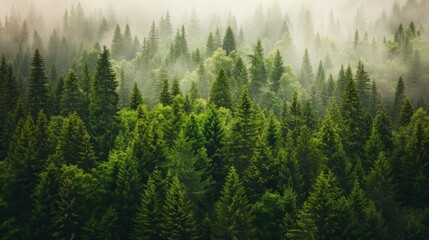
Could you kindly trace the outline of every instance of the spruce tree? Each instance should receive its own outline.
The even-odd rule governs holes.
[[[167,105],[171,105],[172,101],[170,92],[169,91],[169,84],[168,79],[164,79],[162,85],[162,87],[161,91],[159,95],[159,102],[164,105],[167,106]]]
[[[261,94],[262,87],[266,85],[267,79],[267,75],[264,60],[262,43],[259,39],[253,49],[253,55],[251,55],[251,68],[250,66],[251,81],[249,87],[249,91],[252,98],[259,99],[259,98]]]
[[[170,240],[190,240],[197,239],[197,226],[192,209],[193,208],[191,202],[187,198],[187,193],[184,187],[180,182],[178,176],[173,176],[170,183],[166,189],[165,202],[162,208],[162,223],[161,221],[162,233],[163,239]]]
[[[215,104],[218,107],[231,108],[232,106],[232,102],[229,85],[229,81],[224,70],[220,69],[217,77],[213,83],[212,86],[210,93],[210,97],[209,98],[211,103]]]
[[[35,53],[34,53],[31,65],[30,76],[30,80],[29,78],[30,83],[28,97],[28,107],[29,111],[34,118],[42,108],[47,114],[49,111],[49,92],[48,87],[47,76],[45,71],[44,60],[40,54],[39,50],[36,49]]]
[[[110,54],[108,49],[104,47],[102,52],[99,57],[97,64],[91,95],[90,108],[90,119],[89,123],[91,135],[93,139],[95,149],[101,159],[103,160],[107,159],[108,154],[113,145],[117,130],[118,119],[117,118],[118,102],[119,98],[117,92],[116,94],[117,83],[113,67],[110,61]]]
[[[207,40],[206,47],[206,51],[205,53],[206,57],[211,57],[216,50],[215,48],[215,44],[213,36],[213,35],[210,31],[210,33]]]
[[[119,24],[117,24],[115,29],[113,37],[111,46],[112,52],[112,58],[117,59],[119,59],[123,57],[123,38]]]
[[[299,236],[309,234],[313,237],[309,239],[334,239],[338,236],[341,236],[343,229],[339,229],[341,213],[343,207],[341,203],[341,199],[344,198],[340,188],[336,187],[336,180],[332,172],[326,172],[322,171],[317,178],[312,190],[299,215],[299,218],[297,222],[297,228],[291,231],[290,237],[294,239]]]
[[[347,79],[345,73],[344,67],[342,64],[340,70],[338,74],[338,78],[336,84],[336,93],[337,99],[341,99],[343,97],[344,93],[344,89],[346,85],[347,81]]]
[[[2,125],[6,119],[5,119],[8,114],[9,113],[14,110],[15,107],[19,96],[18,93],[17,85],[15,76],[13,72],[12,64],[8,63],[5,70],[6,73],[3,80],[0,79],[3,83],[0,82],[0,85],[3,84],[3,90],[0,86],[0,90],[4,91],[0,93],[0,105],[1,103],[0,109],[2,116],[1,118],[0,116],[0,125],[2,128]],[[3,64],[3,59],[2,61],[2,66]]]
[[[82,91],[83,98],[82,101],[82,108],[81,117],[87,124],[89,116],[90,99],[92,83],[92,78],[89,69],[88,62],[86,62],[85,65],[83,72],[83,77],[81,80],[80,84],[79,84]]]
[[[414,110],[412,105],[411,104],[409,99],[407,98],[403,104],[399,115],[398,122],[399,126],[405,127],[406,126],[411,122],[411,119],[414,113]]]
[[[395,92],[395,95],[393,104],[391,112],[392,114],[392,120],[395,125],[397,124],[399,115],[402,107],[406,99],[405,92],[405,87],[404,82],[401,75],[401,77],[398,80]]]
[[[119,104],[121,107],[125,107],[129,105],[130,99],[130,92],[127,80],[125,73],[124,68],[121,68],[120,75],[120,85],[118,93],[119,95]]]
[[[161,220],[161,198],[160,187],[161,183],[157,182],[154,177],[150,176],[143,192],[141,196],[141,202],[138,209],[134,223],[134,228],[133,239],[137,240],[141,240],[162,239],[160,226]]]
[[[223,43],[222,47],[226,52],[227,56],[228,55],[233,51],[236,51],[236,43],[233,30],[232,29],[230,25],[227,29],[225,35],[223,39]]]
[[[79,88],[77,76],[73,70],[70,70],[67,76],[63,93],[62,92],[61,103],[61,113],[63,116],[67,116],[71,113],[75,112],[80,116],[82,115],[83,111],[83,104],[82,99],[83,101],[83,95],[80,88]]]
[[[180,80],[178,78],[174,78],[173,81],[172,86],[171,95],[173,99],[178,95],[182,95],[180,85]]]
[[[255,150],[255,146],[259,130],[258,129],[258,123],[256,110],[254,104],[254,102],[250,99],[248,91],[246,87],[244,87],[241,94],[240,101],[237,106],[237,113],[235,120],[232,125],[232,136],[231,141],[232,141],[229,145],[231,157],[231,160],[237,171],[240,174],[246,169],[252,156],[253,156]]]
[[[357,83],[357,86],[359,94],[359,98],[362,104],[362,106],[368,109],[369,107],[370,86],[370,79],[367,72],[365,71],[365,67],[362,61],[359,61],[358,64],[355,78]]]
[[[231,93],[232,99],[237,102],[239,98],[243,87],[248,84],[248,74],[247,69],[242,59],[239,55],[235,61],[234,67],[232,72],[231,87]]]
[[[273,67],[270,74],[271,86],[271,91],[277,93],[280,87],[280,83],[282,75],[284,74],[285,70],[283,63],[283,60],[280,53],[279,49],[277,49],[276,54],[275,52]]]
[[[216,205],[216,212],[215,229],[213,239],[235,239],[239,240],[252,239],[253,226],[252,225],[253,217],[251,211],[251,206],[246,196],[245,190],[234,167],[231,167],[228,175],[226,178],[224,187],[220,198]]]
[[[301,67],[300,73],[298,76],[298,81],[301,85],[302,87],[307,88],[311,85],[314,79],[313,67],[312,67],[307,49],[306,48],[304,55]]]
[[[135,81],[131,95],[131,97],[129,105],[131,109],[135,110],[143,103],[143,99],[140,91],[136,82]]]
[[[62,127],[58,141],[55,157],[58,164],[62,164],[63,163],[76,165],[87,172],[88,172],[94,167],[96,162],[95,155],[90,139],[89,135],[83,122],[76,113],[71,113],[63,122]]]

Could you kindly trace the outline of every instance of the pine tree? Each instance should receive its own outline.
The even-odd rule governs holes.
[[[122,53],[127,60],[131,59],[134,53],[135,52],[132,52],[133,39],[132,39],[130,27],[127,23],[126,26],[122,41],[123,46],[122,47],[123,53]]]
[[[30,78],[30,84],[28,96],[28,105],[29,111],[34,118],[42,108],[47,114],[49,110],[49,93],[46,73],[45,70],[44,61],[38,50],[36,48],[32,61],[31,65]]]
[[[355,79],[356,77],[357,86],[359,94],[359,98],[362,104],[362,106],[368,109],[369,107],[370,86],[370,79],[367,72],[365,71],[365,67],[362,61],[359,61],[358,64]]]
[[[228,26],[224,37],[223,42],[222,48],[225,50],[227,55],[229,55],[232,51],[236,51],[236,43],[233,30],[232,30],[231,26]]]
[[[256,99],[259,99],[261,92],[262,87],[266,85],[267,79],[267,75],[265,66],[264,62],[263,51],[262,43],[259,39],[257,43],[254,47],[253,51],[254,51],[252,56],[251,54],[251,68],[250,66],[251,81],[249,87],[249,91],[251,96]]]
[[[137,240],[141,240],[162,239],[160,226],[161,220],[161,198],[160,187],[161,183],[157,182],[152,176],[150,176],[143,192],[141,196],[141,202],[138,209],[134,223],[134,228],[133,239]]]
[[[306,49],[304,54],[303,61],[301,67],[300,73],[298,76],[298,81],[301,85],[302,87],[307,88],[311,85],[314,79],[313,69],[311,64],[308,52],[308,50]]]
[[[399,126],[407,126],[411,121],[412,115],[413,117],[414,111],[413,107],[411,104],[409,99],[407,98],[403,104],[399,115],[398,122]]]
[[[405,87],[404,82],[401,75],[401,77],[398,80],[395,92],[395,96],[394,101],[392,108],[392,120],[395,125],[397,125],[399,115],[402,107],[406,99],[405,92]]]
[[[339,229],[341,212],[342,208],[341,199],[344,198],[340,189],[336,185],[336,180],[332,172],[326,173],[322,171],[313,186],[313,189],[303,207],[299,215],[299,218],[297,222],[297,229],[292,230],[290,236],[294,239],[301,235],[313,236],[309,239],[334,239],[341,234],[342,229]]]
[[[345,151],[351,156],[357,156],[363,153],[363,147],[366,136],[362,133],[365,129],[364,130],[363,120],[364,112],[361,106],[359,95],[356,83],[351,76],[349,76],[344,90],[344,94],[341,105],[341,111],[343,124],[347,127],[347,140],[344,146]]]
[[[118,92],[119,96],[119,102],[121,107],[125,107],[129,105],[130,99],[130,93],[129,86],[125,73],[124,68],[121,68],[120,75],[120,87]]]
[[[238,101],[240,97],[241,91],[242,90],[244,86],[248,84],[248,74],[247,69],[244,63],[242,57],[238,56],[235,62],[235,64],[232,72],[231,87],[231,94],[234,101]]]
[[[271,86],[271,91],[272,91],[277,93],[280,87],[280,83],[282,75],[284,74],[285,70],[282,57],[281,57],[279,49],[277,49],[276,54],[275,52],[273,67],[270,74]]]
[[[213,83],[212,86],[210,93],[209,101],[213,103],[218,107],[231,108],[232,106],[232,102],[229,85],[229,81],[224,70],[220,69],[217,77]]]
[[[88,122],[89,114],[90,98],[92,83],[92,78],[90,73],[89,70],[88,62],[86,62],[85,65],[83,72],[83,78],[81,79],[80,88],[82,91],[83,96],[82,103],[82,107],[81,118],[85,121],[83,122]]]
[[[157,29],[154,21],[153,21],[149,31],[148,42],[149,53],[148,55],[149,57],[153,57],[156,53],[158,51],[159,45],[158,29]]]
[[[199,90],[198,89],[197,84],[194,80],[192,83],[191,81],[191,87],[189,93],[190,99],[191,99],[193,103],[196,99],[201,98],[201,95]]]
[[[131,95],[131,97],[129,105],[131,109],[135,110],[143,103],[143,99],[140,91],[136,82],[135,81],[134,86]]]
[[[178,95],[182,95],[180,85],[180,80],[178,78],[174,78],[173,81],[172,86],[171,95],[173,99]]]
[[[206,51],[205,53],[206,57],[211,57],[215,51],[216,51],[215,46],[214,38],[212,33],[210,33],[207,40],[206,47]]]
[[[83,122],[76,113],[71,113],[63,122],[62,128],[58,139],[58,143],[55,156],[57,163],[59,164],[63,163],[76,165],[87,172],[88,172],[94,167],[96,162],[95,155],[90,139],[89,135]]]
[[[237,107],[236,119],[233,123],[231,131],[232,131],[232,136],[231,143],[229,144],[232,162],[236,169],[240,175],[247,167],[252,156],[253,156],[255,149],[255,144],[257,139],[258,131],[258,124],[256,110],[253,102],[250,98],[246,87],[244,87],[241,94],[240,101]]]
[[[119,161],[119,167],[117,175],[115,189],[115,193],[114,191],[116,197],[115,206],[118,212],[118,225],[119,235],[124,237],[124,239],[128,239],[133,232],[133,221],[136,215],[136,210],[138,206],[140,198],[141,192],[141,178],[138,170],[136,161],[130,156],[130,152],[127,152]]]
[[[159,96],[159,102],[164,105],[167,106],[167,105],[171,105],[172,101],[170,92],[169,91],[169,86],[168,79],[165,79],[163,80],[162,89]]]
[[[90,108],[90,131],[95,144],[95,149],[101,160],[107,159],[108,154],[113,145],[117,129],[117,107],[119,98],[117,92],[116,94],[117,83],[113,67],[110,61],[110,54],[108,49],[104,47],[102,52],[99,57],[97,64],[91,95]]]
[[[213,239],[252,239],[253,226],[252,225],[253,217],[251,211],[251,206],[246,196],[245,190],[234,167],[231,168],[225,182],[221,197],[216,204],[216,212],[215,229]]]
[[[53,221],[53,232],[52,237],[56,239],[80,239],[81,226],[80,226],[78,213],[76,212],[77,204],[75,192],[76,191],[71,179],[65,179],[61,181],[58,195],[58,199],[56,202],[56,212]]]
[[[184,187],[180,182],[178,176],[173,176],[169,185],[166,191],[165,202],[162,208],[162,221],[161,223],[163,239],[172,240],[188,240],[197,239],[197,229],[191,202],[187,198],[187,193]]]
[[[381,214],[387,225],[389,229],[390,228],[394,227],[394,219],[398,211],[398,205],[395,200],[395,188],[393,182],[393,178],[392,169],[389,161],[385,153],[381,152],[371,168],[368,174],[364,177],[364,181],[365,185],[368,195],[371,199],[375,201],[377,209]],[[394,232],[393,228],[390,232]]]
[[[346,75],[344,70],[344,66],[342,64],[339,72],[337,81],[336,86],[336,93],[337,99],[341,99],[343,97],[344,93],[344,89],[346,85],[347,81]]]
[[[0,85],[3,84],[3,89],[0,86],[0,90],[3,90],[0,96],[0,100],[2,117],[0,117],[0,127],[4,123],[5,119],[8,114],[9,113],[14,110],[15,107],[18,99],[18,92],[16,80],[15,76],[13,72],[12,64],[8,63],[4,70],[0,70],[3,73],[8,73],[3,76],[4,79],[2,80],[0,75]],[[3,61],[6,61],[3,55],[2,63],[2,67],[0,68],[3,68]]]
[[[212,177],[215,183],[215,196],[217,197],[220,192],[227,174],[227,170],[228,164],[225,158],[225,146],[226,140],[224,123],[221,118],[219,110],[214,106],[210,105],[207,116],[204,123],[203,133],[205,137],[205,146],[207,153],[208,158],[211,159],[212,165]]]
[[[112,58],[117,59],[119,59],[123,57],[123,48],[124,44],[123,43],[123,39],[121,31],[119,24],[117,24],[115,29],[113,37],[111,46],[112,52]]]
[[[83,101],[83,95],[80,88],[79,88],[77,76],[73,70],[70,70],[67,77],[65,84],[64,90],[62,94],[61,101],[61,113],[63,116],[67,116],[71,113],[75,112],[79,115],[83,114],[82,113],[83,104],[82,99]]]

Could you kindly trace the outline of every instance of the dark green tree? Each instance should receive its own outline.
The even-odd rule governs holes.
[[[169,86],[168,79],[164,79],[163,82],[161,91],[159,97],[159,102],[164,105],[167,106],[167,105],[171,105],[172,102],[171,95],[169,91]]]
[[[391,112],[392,114],[392,120],[395,125],[397,125],[400,112],[403,105],[406,99],[405,92],[405,87],[404,82],[401,75],[401,77],[398,80],[395,92],[395,95],[393,104]]]
[[[162,239],[161,231],[160,227],[161,219],[161,206],[162,206],[160,189],[161,183],[157,182],[152,176],[150,176],[143,192],[141,196],[141,202],[137,212],[136,217],[134,223],[134,228],[133,239],[140,240]],[[153,173],[158,175],[159,173]]]
[[[409,99],[407,98],[403,104],[399,115],[398,122],[399,126],[407,126],[411,121],[411,119],[414,113],[414,110],[412,104],[411,104]]]
[[[40,54],[39,50],[36,49],[35,53],[34,53],[31,65],[30,76],[30,80],[29,78],[30,83],[28,97],[28,107],[29,111],[34,118],[42,108],[47,114],[49,110],[49,96],[48,83],[46,74],[45,70],[44,61]]]
[[[236,51],[236,43],[233,30],[232,30],[231,26],[227,26],[229,27],[226,30],[226,31],[225,35],[223,39],[222,47],[226,52],[228,56],[232,51]]]
[[[244,87],[241,94],[240,101],[237,107],[236,117],[234,122],[233,122],[231,131],[232,131],[231,143],[229,145],[232,163],[240,175],[247,167],[254,153],[257,137],[259,132],[258,125],[257,115],[254,103],[250,98],[246,87]]]
[[[82,115],[83,111],[83,107],[84,102],[83,101],[84,97],[80,88],[79,88],[77,76],[73,70],[72,70],[68,73],[61,99],[61,113],[63,116],[67,116],[71,113],[75,112],[80,116]]]
[[[277,49],[276,54],[275,52],[273,67],[270,74],[271,87],[271,91],[275,92],[277,93],[280,87],[280,84],[281,78],[285,71],[283,60],[281,55],[279,49]]]
[[[248,74],[247,69],[242,59],[239,55],[235,61],[234,67],[232,72],[231,87],[231,94],[234,101],[237,101],[240,97],[241,91],[244,86],[248,84]]]
[[[131,109],[135,110],[143,103],[143,99],[140,91],[136,82],[135,81],[131,95],[131,97],[129,105]]]
[[[262,88],[264,87],[267,82],[267,74],[264,61],[262,42],[259,39],[253,49],[253,55],[249,56],[251,57],[251,68],[250,66],[251,81],[249,87],[249,91],[252,98],[259,99],[261,92]]]
[[[254,217],[251,212],[251,205],[246,196],[245,190],[234,167],[232,166],[226,179],[222,194],[219,200],[216,204],[216,212],[215,229],[213,239],[252,239],[253,229],[252,222]]]
[[[95,149],[99,157],[103,160],[107,159],[110,149],[112,149],[115,137],[117,133],[117,127],[118,123],[117,114],[119,97],[116,91],[118,85],[112,65],[110,61],[110,54],[108,49],[104,46],[102,53],[101,53],[97,62],[95,77],[94,78],[90,104],[90,132],[93,140]]]
[[[371,85],[370,87],[371,82],[367,72],[366,73],[365,67],[362,61],[359,61],[358,64],[356,73],[355,77],[359,94],[359,98],[362,104],[362,106],[368,109],[369,107],[369,101],[370,91]]]
[[[173,81],[172,86],[171,95],[173,99],[178,95],[182,95],[180,85],[180,80],[178,78],[174,78]]]
[[[192,206],[191,202],[187,198],[187,193],[184,187],[180,182],[178,176],[173,176],[166,190],[165,202],[162,208],[162,221],[161,223],[163,239],[172,240],[190,240],[197,239],[197,225],[194,218],[194,214],[192,210]]]
[[[232,101],[230,92],[229,81],[224,70],[220,69],[217,77],[213,83],[210,92],[210,97],[209,95],[210,102],[214,104],[218,107],[231,108],[232,106]]]

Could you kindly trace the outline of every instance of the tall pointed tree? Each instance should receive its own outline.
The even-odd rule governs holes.
[[[252,223],[253,217],[251,211],[251,206],[246,196],[245,190],[234,167],[231,168],[225,182],[221,197],[216,204],[216,212],[215,229],[213,239],[230,239],[245,240],[252,239],[252,234],[253,228]]]
[[[229,81],[224,70],[220,69],[217,77],[213,83],[212,86],[210,93],[209,101],[213,103],[218,107],[232,108],[232,102],[229,85]]]
[[[394,103],[393,104],[391,114],[392,112],[392,119],[394,124],[396,125],[398,121],[399,113],[400,115],[401,108],[404,103],[406,99],[405,92],[405,87],[404,82],[401,75],[401,77],[398,80],[396,88],[395,93]]]
[[[277,49],[276,54],[275,52],[273,67],[270,74],[271,87],[271,91],[275,92],[279,92],[278,91],[280,87],[280,81],[282,76],[285,71],[283,60],[281,55],[279,49]]]
[[[48,87],[47,76],[45,70],[44,61],[38,49],[35,51],[31,65],[30,76],[30,83],[28,97],[28,105],[29,111],[34,118],[42,108],[44,112],[49,113],[49,92]]]
[[[314,79],[313,67],[312,67],[308,52],[308,51],[306,48],[304,55],[301,67],[300,73],[298,76],[298,80],[302,87],[306,88],[310,86],[312,83]]]
[[[232,29],[229,25],[226,31],[225,35],[223,39],[223,43],[222,47],[226,52],[228,56],[232,51],[236,51],[236,43],[233,30]]]
[[[83,101],[83,95],[80,88],[79,88],[77,76],[73,70],[70,70],[67,76],[64,89],[62,94],[61,103],[61,113],[63,116],[67,116],[71,113],[76,112],[79,116],[82,114],[83,104],[82,99]]]
[[[90,132],[95,144],[95,149],[101,159],[106,160],[110,150],[113,146],[114,141],[117,131],[118,122],[117,115],[119,97],[116,92],[117,84],[116,77],[110,59],[110,54],[108,49],[104,47],[102,52],[99,56],[91,94],[90,113]]]
[[[249,91],[252,98],[259,99],[259,97],[261,92],[261,88],[266,85],[267,79],[267,75],[266,68],[264,62],[263,49],[261,40],[258,40],[256,44],[253,49],[253,55],[249,56],[251,57],[251,68],[250,66],[251,81],[249,87]]]
[[[138,106],[143,103],[143,99],[140,91],[136,82],[135,81],[131,95],[130,103],[129,104],[130,108],[134,110],[137,110]]]
[[[162,224],[161,222],[163,239],[170,240],[190,240],[197,239],[197,229],[191,202],[187,198],[187,193],[184,187],[180,182],[178,176],[173,176],[169,185],[166,191],[165,202],[162,208]]]

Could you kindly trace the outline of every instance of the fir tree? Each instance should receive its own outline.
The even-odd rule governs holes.
[[[224,36],[222,48],[225,50],[227,55],[229,55],[232,51],[236,51],[236,43],[233,30],[232,29],[229,25]]]
[[[99,57],[97,64],[91,95],[90,108],[90,131],[95,143],[95,149],[101,159],[106,159],[110,150],[113,146],[114,140],[117,130],[117,107],[119,98],[116,92],[117,84],[113,67],[110,61],[110,54],[108,49],[104,47],[102,52]]]
[[[313,69],[310,60],[309,55],[307,49],[306,49],[304,54],[303,61],[301,67],[300,73],[298,76],[298,80],[302,87],[306,88],[309,87],[312,83],[314,79]]]
[[[134,221],[134,228],[133,239],[140,240],[162,239],[160,226],[161,220],[161,208],[160,183],[155,181],[157,180],[150,176],[143,192],[141,196],[141,202],[137,212],[136,217]]]
[[[370,86],[370,80],[368,74],[365,70],[365,67],[362,61],[359,61],[358,64],[355,79],[356,77],[357,86],[359,94],[359,98],[363,106],[368,109],[369,107]]]
[[[43,108],[45,112],[49,112],[49,94],[48,87],[47,78],[45,70],[44,61],[38,50],[36,48],[32,61],[31,65],[30,78],[30,84],[28,96],[28,105],[29,111],[34,118],[37,114]]]
[[[347,81],[346,75],[345,74],[344,67],[342,64],[339,72],[338,75],[338,77],[336,85],[336,94],[338,99],[341,99],[344,94],[344,89],[346,85]]]
[[[129,106],[130,98],[130,93],[127,79],[125,73],[124,68],[121,68],[120,75],[120,87],[118,92],[119,96],[119,100],[121,108],[122,107],[126,107],[128,104]]]
[[[401,108],[401,109],[398,120],[398,124],[403,127],[408,125],[411,121],[412,115],[413,117],[414,111],[413,107],[411,104],[409,99],[407,98],[403,104]]]
[[[230,143],[231,159],[238,173],[241,174],[247,167],[252,156],[253,156],[255,149],[255,144],[257,139],[258,131],[258,125],[257,116],[254,104],[250,98],[246,87],[244,87],[241,94],[240,101],[237,107],[237,116],[232,126],[232,143]]]
[[[117,24],[115,29],[113,37],[111,46],[112,52],[112,58],[117,59],[118,59],[122,58],[123,54],[123,38],[119,24]]]
[[[173,99],[178,95],[182,95],[180,85],[180,80],[178,78],[174,78],[173,81],[172,86],[171,95]]]
[[[210,93],[209,101],[213,103],[218,107],[232,108],[232,102],[229,85],[229,81],[224,70],[220,69],[217,77],[213,83],[212,86]]]
[[[267,75],[265,66],[264,62],[263,51],[262,43],[259,39],[257,43],[254,47],[253,51],[254,51],[252,56],[251,54],[251,68],[250,66],[251,81],[249,87],[250,94],[253,98],[258,99],[259,99],[261,92],[262,88],[265,84],[267,81]]]
[[[210,33],[207,40],[206,47],[206,51],[205,53],[206,57],[211,57],[216,50],[215,48],[215,44],[214,40],[213,35],[214,34]]]
[[[277,48],[277,50],[274,57],[274,64],[270,74],[271,86],[271,91],[275,92],[277,93],[280,87],[280,83],[282,75],[284,74],[285,70],[283,63],[283,60],[280,54],[280,52]]]
[[[83,114],[82,113],[83,104],[82,99],[83,101],[83,95],[80,88],[79,88],[77,76],[72,69],[68,74],[65,84],[64,90],[62,94],[61,101],[61,113],[64,117],[71,113],[75,112],[79,115]]]
[[[246,196],[245,190],[241,182],[237,173],[232,166],[225,181],[225,183],[221,197],[216,204],[216,212],[215,229],[213,239],[252,239],[253,228],[252,223],[253,217],[251,211],[251,206]]]
[[[405,87],[404,82],[401,75],[401,77],[398,80],[395,92],[395,96],[394,101],[392,108],[392,120],[395,125],[397,124],[399,115],[402,107],[406,99],[405,92]]]
[[[164,105],[166,106],[171,104],[172,102],[171,95],[169,91],[169,86],[168,79],[165,79],[163,80],[162,89],[159,96],[159,102]]]
[[[135,110],[143,103],[143,99],[140,91],[136,82],[135,81],[134,86],[131,95],[131,97],[129,105],[131,109]]]
[[[184,187],[180,182],[178,176],[173,176],[169,185],[166,191],[165,202],[162,208],[162,221],[161,223],[163,239],[172,240],[190,240],[197,239],[197,229],[191,202],[188,200],[186,195],[187,193]]]
[[[239,100],[242,88],[246,85],[248,84],[248,74],[247,69],[244,63],[242,57],[238,56],[235,62],[235,64],[232,72],[231,87],[231,94],[234,101],[235,101]]]

